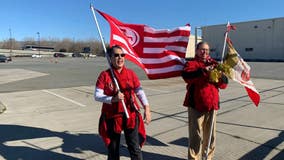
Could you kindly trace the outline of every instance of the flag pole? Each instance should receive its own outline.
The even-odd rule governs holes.
[[[203,156],[203,160],[207,160],[208,156],[209,149],[211,142],[213,130],[213,127],[215,119],[214,117],[215,113],[217,117],[217,111],[215,110],[213,110],[213,114],[211,119],[210,128],[210,132],[209,136],[208,143],[206,150],[206,153],[204,157]],[[228,35],[228,29],[229,23],[228,21],[226,28],[226,30],[224,38],[223,50],[222,50],[221,65],[223,62],[224,55],[225,51],[225,49],[227,42],[226,44],[227,40],[226,42]]]
[[[111,75],[116,87],[117,87],[118,91],[119,93],[120,91],[120,87],[119,87],[117,79],[115,77],[110,61],[110,58],[108,54],[107,53],[106,47],[104,42],[103,37],[101,33],[101,32],[96,16],[94,8],[92,4],[91,3],[90,7],[93,14],[94,19],[97,27],[97,29],[99,33],[100,37],[103,47],[105,55],[105,56],[107,59],[107,60],[111,74]],[[129,116],[124,100],[121,100],[125,114],[128,119],[129,117]]]
[[[228,21],[227,23],[225,35],[223,46],[222,55],[221,59],[221,63],[222,65],[223,61],[225,50],[227,39],[229,30],[228,32],[228,28],[230,24]]]
[[[206,153],[204,157],[203,156],[203,160],[207,160],[208,156],[209,149],[211,142],[212,135],[213,131],[213,127],[215,119],[214,117],[216,117],[214,115],[216,114],[217,116],[217,111],[213,109],[213,111],[211,119],[210,128],[210,132],[208,140],[208,144],[206,149]]]

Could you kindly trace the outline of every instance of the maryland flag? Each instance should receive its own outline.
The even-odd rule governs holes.
[[[224,65],[230,66],[231,70],[231,73],[229,77],[240,84],[244,86],[248,94],[248,95],[255,105],[258,106],[258,105],[260,101],[260,96],[253,83],[250,78],[250,66],[242,59],[233,46],[231,41],[228,37],[227,39],[227,42],[228,52],[226,56],[224,61]]]

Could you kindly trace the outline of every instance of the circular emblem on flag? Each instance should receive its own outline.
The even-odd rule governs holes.
[[[130,28],[126,27],[123,27],[121,26],[119,27],[124,34],[128,39],[128,41],[131,45],[133,47],[137,45],[140,39],[139,34],[134,30]]]
[[[247,72],[243,70],[241,74],[241,76],[242,80],[247,81],[251,80],[250,79],[250,74]]]

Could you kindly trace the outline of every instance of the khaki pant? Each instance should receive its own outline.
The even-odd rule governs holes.
[[[202,156],[204,156],[205,158],[210,132],[210,128],[212,116],[214,116],[214,120],[211,141],[210,146],[208,152],[208,156],[207,160],[211,160],[213,157],[215,149],[216,133],[216,111],[204,112],[200,112],[195,109],[191,107],[188,107],[188,112],[189,132],[189,138],[188,159],[191,160],[201,160]]]

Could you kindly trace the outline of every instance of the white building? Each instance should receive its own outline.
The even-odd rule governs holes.
[[[195,39],[196,35],[192,35],[192,33],[189,38],[189,40],[186,53],[186,58],[193,58],[195,56],[195,52],[196,40],[198,44],[199,41],[201,41],[201,37],[197,36],[197,40],[196,37]]]
[[[248,61],[284,61],[284,18],[272,18],[274,19],[269,19],[253,21],[234,23],[230,23],[236,26],[237,30],[230,30],[229,36],[232,41],[233,45],[240,55],[243,58]],[[226,23],[221,25],[205,26],[201,27],[203,40],[208,42],[211,47],[211,55],[213,58],[220,59],[222,54],[224,39],[224,34],[226,30]]]

